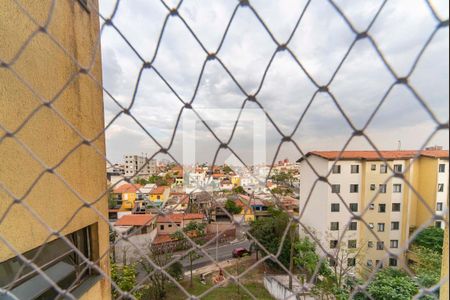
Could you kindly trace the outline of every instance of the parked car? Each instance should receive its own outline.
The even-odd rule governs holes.
[[[234,258],[238,258],[246,256],[248,256],[252,253],[250,251],[244,248],[237,248],[233,250],[232,254]]]

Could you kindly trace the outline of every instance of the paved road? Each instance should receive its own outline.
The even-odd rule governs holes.
[[[232,258],[232,251],[236,248],[242,247],[248,249],[249,249],[251,243],[247,240],[241,242],[219,246],[217,253],[217,260],[216,258],[216,247],[212,246],[207,249],[207,253],[212,257],[214,261],[212,261],[207,257],[204,256],[193,262],[193,269],[201,268],[210,264],[213,264],[216,260],[219,262],[225,261]],[[189,258],[185,258],[181,261],[187,270],[190,267]],[[201,252],[197,251],[198,254],[204,254]]]
[[[233,249],[243,247],[249,249],[251,243],[247,240],[235,243],[219,246],[217,253],[218,257],[217,261],[222,262],[232,258],[232,253]],[[193,262],[193,270],[194,270],[210,265],[214,264],[214,261],[211,261],[209,258],[204,256]],[[138,281],[140,281],[147,276],[141,265],[138,264],[137,267],[138,276],[137,277]],[[216,261],[216,246],[211,246],[205,251]],[[185,258],[181,260],[184,267],[185,271],[189,271],[190,265],[189,258]],[[173,256],[173,260],[179,258],[182,254],[176,254]]]

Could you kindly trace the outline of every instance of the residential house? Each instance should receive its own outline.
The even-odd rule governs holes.
[[[131,210],[134,208],[136,200],[143,200],[143,196],[139,190],[144,187],[139,184],[124,184],[114,189],[112,195],[116,202],[119,207],[120,205],[120,210]]]
[[[114,225],[116,227],[120,227],[122,232],[132,233],[134,235],[151,233],[156,227],[156,216],[148,214],[132,214],[126,215],[121,217]]]
[[[171,235],[179,230],[183,230],[188,224],[192,222],[196,222],[201,223],[206,221],[204,214],[170,214],[163,216],[158,216],[156,223],[157,227],[158,236],[161,235]]]
[[[170,188],[166,186],[158,186],[160,187],[156,187],[150,192],[149,196],[149,200],[155,203],[159,206],[161,206],[169,199],[170,195]]]

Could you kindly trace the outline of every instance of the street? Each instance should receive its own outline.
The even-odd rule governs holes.
[[[193,262],[193,269],[200,268],[214,263],[214,261],[220,262],[232,258],[232,251],[236,248],[243,248],[250,249],[250,241],[246,240],[240,242],[232,244],[223,245],[218,247],[217,258],[216,257],[216,247],[214,246],[209,247],[206,251],[213,259],[213,261],[207,257],[206,258],[201,251],[196,251],[203,256]],[[186,270],[190,267],[189,258],[187,257],[181,260],[181,261]],[[175,259],[181,256],[179,255],[174,255]]]

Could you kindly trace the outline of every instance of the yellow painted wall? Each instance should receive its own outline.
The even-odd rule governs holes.
[[[240,186],[241,186],[241,181],[240,177],[236,176],[233,176],[232,179],[232,183],[235,187]]]
[[[102,156],[105,152],[104,136],[100,135],[94,143],[100,154],[91,147],[83,145],[66,157],[69,152],[81,142],[80,137],[51,110],[45,107],[34,114],[16,135],[46,166],[55,166],[63,159],[65,161],[55,170],[64,180],[51,173],[42,173],[45,169],[12,138],[7,138],[0,143],[0,182],[7,190],[0,188],[0,217],[7,213],[6,217],[0,224],[0,235],[11,243],[17,252],[23,253],[39,246],[48,238],[53,239],[48,230],[20,205],[11,206],[13,199],[8,192],[19,198],[25,197],[24,202],[31,207],[42,220],[54,230],[61,230],[62,234],[67,234],[92,224],[98,223],[99,251],[101,255],[108,251],[108,225],[92,209],[82,208],[82,203],[75,194],[90,202],[101,199],[95,206],[107,219],[107,198],[101,196],[106,189],[105,162]],[[12,67],[42,98],[48,100],[54,98],[67,82],[67,86],[53,105],[61,115],[88,139],[96,137],[104,129],[102,89],[86,75],[73,76],[80,68],[42,32],[33,38]],[[99,25],[98,16],[94,13],[88,13],[77,1],[63,0],[57,2],[48,31],[80,64],[87,66],[91,58],[95,58],[91,72],[98,82],[102,81],[100,50],[93,47],[98,37]],[[14,131],[40,103],[37,97],[7,69],[0,67],[0,125],[10,131]],[[14,57],[29,35],[37,28],[13,1],[2,1],[0,12],[0,60],[8,62]],[[43,24],[47,18],[52,0],[34,1],[20,1],[24,7],[39,24]],[[91,299],[110,299],[110,284],[103,279],[89,292]],[[0,242],[0,262],[15,256],[4,244]],[[99,264],[106,273],[109,269],[109,260],[107,254]],[[97,5],[96,0],[90,0],[90,4]],[[0,129],[0,137],[6,133]],[[67,222],[74,215],[73,221]]]
[[[136,194],[137,193],[123,193],[122,196],[122,205],[121,209],[126,210],[132,210],[137,197]]]
[[[170,189],[168,188],[166,188],[163,194],[159,195],[158,195],[154,195],[150,194],[149,197],[151,201],[167,201],[169,199],[170,195]],[[158,196],[159,196],[159,200],[158,197]]]
[[[437,188],[438,164],[438,160],[432,158],[420,157],[420,171],[417,189],[417,191],[428,205],[432,211],[434,211],[436,203]],[[433,216],[417,195],[414,195],[413,197],[416,204],[416,221],[414,225],[415,227],[419,227],[423,224],[427,223]]]

